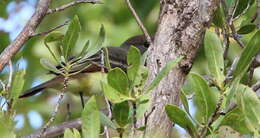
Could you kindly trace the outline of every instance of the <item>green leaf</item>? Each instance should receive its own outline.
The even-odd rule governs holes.
[[[241,78],[248,69],[249,66],[253,59],[256,54],[260,52],[260,31],[259,29],[251,39],[248,44],[243,50],[241,55],[239,59],[236,67],[233,73],[235,79],[236,76],[237,77]]]
[[[131,46],[128,51],[127,60],[128,66],[129,66],[127,70],[127,74],[130,81],[133,82],[134,82],[138,72],[140,64],[141,64],[141,54],[138,48],[137,48],[133,46]]]
[[[105,126],[109,127],[115,130],[117,129],[117,127],[106,115],[102,112],[100,112],[100,117],[101,123],[104,127]]]
[[[215,14],[213,18],[213,22],[217,27],[222,28],[224,25],[225,21],[225,17],[222,6],[220,4],[215,12]]]
[[[80,133],[77,129],[73,128],[72,131],[73,129],[74,138],[81,138],[81,134]]]
[[[81,136],[77,129],[73,128],[73,130],[69,129],[71,128],[66,128],[64,134],[64,138],[81,138]]]
[[[62,40],[64,36],[62,33],[58,32],[53,32],[49,34],[45,37],[44,42],[47,43],[58,41]]]
[[[81,57],[86,54],[88,48],[90,43],[89,39],[84,46],[80,54]]]
[[[145,94],[145,93],[141,95],[137,98],[138,103],[137,101],[136,117],[138,119],[142,118],[147,110],[149,109],[151,103],[150,98],[150,94]]]
[[[181,91],[180,98],[184,108],[187,113],[189,113],[189,106],[188,101],[185,94],[183,90],[181,88]]]
[[[99,138],[100,128],[100,115],[96,101],[95,97],[93,96],[92,96],[85,105],[84,110],[82,112],[82,117],[81,115],[82,123],[82,129],[83,137],[86,138]]]
[[[228,9],[232,7],[230,6],[233,6],[236,2],[238,0],[229,0],[225,1],[227,3],[227,7]]]
[[[238,3],[235,11],[234,16],[235,17],[239,16],[244,13],[248,10],[250,5],[251,5],[253,0],[238,0]]]
[[[25,72],[27,71],[23,70],[19,70],[21,71],[16,72],[13,79],[11,90],[11,98],[15,100],[13,101],[17,101],[14,99],[17,99],[20,95],[23,89],[23,88],[25,81],[25,77],[24,79],[25,75]]]
[[[129,97],[126,96],[122,94],[108,84],[104,82],[102,82],[102,88],[104,92],[105,97],[109,99],[108,100],[112,102],[113,103],[120,103],[124,101],[130,100],[134,100],[133,98]]]
[[[222,84],[225,78],[224,73],[224,62],[223,55],[224,51],[222,47],[221,41],[218,36],[215,33],[208,31],[207,30],[204,41],[204,46],[205,54],[207,58],[208,64],[208,68],[211,74],[212,75],[213,75],[219,87],[222,87],[223,84]]]
[[[203,115],[204,118],[204,121],[207,121],[202,123],[206,123],[209,118],[215,110],[217,101],[216,95],[214,93],[208,85],[206,81],[199,75],[194,73],[190,73],[189,78],[190,81],[194,91],[195,91],[195,102],[198,108],[197,110]]]
[[[62,72],[56,68],[56,66],[48,60],[44,58],[41,58],[40,61],[41,65],[46,69],[50,71],[52,71],[56,73],[61,74]]]
[[[146,84],[146,82],[148,78],[148,69],[145,67],[141,65],[140,67],[139,65],[139,68],[135,78],[135,80],[133,84],[133,93],[134,91],[136,95],[137,93],[137,95],[142,93]]]
[[[68,58],[71,54],[72,48],[75,47],[76,43],[78,39],[81,28],[81,27],[78,16],[76,14],[73,19],[69,25],[68,29],[65,35],[63,40],[63,44],[64,48],[63,47],[64,52],[62,52],[66,55],[64,55],[65,59],[69,60],[68,59]]]
[[[89,46],[87,50],[86,50],[87,52],[85,56],[84,57],[84,58],[88,58],[95,54],[99,51],[104,47],[103,44],[105,40],[105,30],[103,25],[102,24],[100,30],[99,34],[98,39],[95,45]]]
[[[125,101],[125,102],[115,104],[113,107],[113,117],[116,121],[120,127],[123,127],[127,125],[129,121],[129,112],[130,108],[128,102],[129,101]]]
[[[123,71],[119,68],[117,68],[119,67],[112,69],[108,72],[107,79],[108,84],[122,94],[126,95],[127,97],[129,94],[128,90],[129,86],[128,78],[124,71]]]
[[[238,92],[236,98],[237,96],[237,101],[242,112],[245,117],[246,123],[246,125],[251,131],[252,132],[259,136],[260,136],[260,107],[260,100],[257,96],[255,92],[250,88],[247,86],[241,84],[239,87]]]
[[[195,136],[194,135],[196,131],[196,129],[193,123],[192,122],[192,121],[184,111],[175,105],[166,105],[165,108],[167,115],[171,121],[177,124],[181,127],[185,129],[191,136]]]
[[[241,134],[245,134],[250,132],[250,131],[246,124],[245,120],[245,116],[244,116],[239,108],[236,108],[226,114],[220,125],[223,126],[229,126],[235,130],[241,133]]]
[[[241,27],[237,32],[239,34],[247,34],[252,32],[256,29],[256,25],[251,23],[252,24],[248,24]]]
[[[167,74],[182,60],[182,57],[180,57],[174,60],[169,61],[164,67],[157,75],[148,88],[147,91],[148,92],[154,89]]]
[[[66,128],[64,134],[64,138],[74,138],[74,135],[70,128]]]

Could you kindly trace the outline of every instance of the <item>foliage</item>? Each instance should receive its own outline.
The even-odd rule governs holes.
[[[188,76],[185,84],[181,90],[180,97],[183,108],[175,105],[166,105],[165,110],[170,120],[184,129],[192,137],[217,137],[226,132],[221,128],[226,127],[239,134],[254,137],[260,137],[260,112],[259,108],[260,104],[259,97],[251,87],[253,83],[259,82],[259,68],[255,70],[253,78],[250,76],[252,68],[251,64],[255,56],[260,53],[260,32],[255,17],[257,4],[256,0],[227,0],[220,3],[215,13],[211,27],[206,30],[202,48],[198,53],[192,71]],[[19,100],[18,97],[23,89],[31,86],[36,77],[43,72],[38,62],[39,57],[42,66],[50,72],[69,78],[85,69],[91,65],[92,56],[104,49],[106,43],[113,45],[132,35],[140,33],[126,8],[122,7],[123,1],[117,1],[107,0],[103,6],[90,7],[86,6],[77,6],[58,15],[54,15],[45,19],[38,31],[45,31],[52,26],[59,24],[64,21],[66,17],[72,18],[67,29],[52,32],[45,36],[42,42],[42,37],[35,37],[29,40],[26,47],[11,60],[18,65],[22,56],[27,64],[26,70],[14,68],[13,74],[6,70],[1,73],[0,106],[0,134],[4,137],[14,137],[28,134],[35,131],[30,123],[29,114],[33,109],[37,109],[44,121],[48,120],[53,104],[50,97],[54,97],[50,94],[46,94],[26,100]],[[128,49],[127,61],[128,67],[126,71],[119,68],[109,68],[109,58],[106,64],[108,70],[107,77],[101,83],[105,98],[109,101],[112,115],[108,116],[99,110],[100,98],[93,94],[84,107],[83,112],[79,104],[79,99],[69,94],[63,103],[72,103],[72,116],[67,118],[72,119],[81,116],[82,122],[82,132],[75,129],[65,129],[64,138],[97,137],[105,130],[105,126],[120,136],[127,136],[138,119],[144,116],[151,102],[150,92],[155,89],[162,79],[181,61],[182,57],[169,61],[153,80],[148,80],[149,73],[145,65],[145,58],[136,47],[132,46]],[[159,3],[155,0],[132,1],[150,31],[154,32],[156,19],[153,13],[157,12]],[[0,17],[7,20],[11,15],[10,11],[5,10],[10,2],[17,3],[21,1],[3,0],[0,3]],[[8,34],[0,29],[0,52],[10,42]],[[21,130],[16,128],[17,123],[14,118],[22,114],[26,120]],[[64,122],[65,118],[64,112],[67,112],[68,108],[61,108],[61,113],[56,119],[56,123]],[[107,35],[105,35],[105,28],[102,24],[98,36],[94,35],[101,21],[106,27]],[[146,125],[136,129],[140,131],[145,131]],[[60,5],[60,1],[55,1],[51,6]],[[95,39],[95,44],[90,42]],[[243,49],[238,45],[244,45]],[[41,75],[41,79],[47,79]]]

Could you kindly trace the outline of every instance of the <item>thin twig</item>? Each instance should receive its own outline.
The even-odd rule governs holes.
[[[252,66],[254,64],[252,63],[249,69],[248,82],[247,81],[248,86],[251,86],[252,84],[254,73],[255,68]]]
[[[233,23],[233,22],[229,25],[232,33],[232,37],[233,37],[235,41],[236,39],[236,41],[242,49],[243,48],[245,47],[244,43],[240,40],[239,36],[236,31],[235,28],[235,27]]]
[[[130,0],[125,0],[128,6],[128,7],[135,18],[136,21],[139,26],[143,32],[149,44],[152,44],[152,39],[144,25],[136,12],[131,3]]]
[[[51,117],[47,123],[45,125],[40,133],[38,137],[41,138],[43,134],[44,134],[47,129],[48,128],[49,128],[51,124],[55,119],[58,112],[63,98],[65,94],[65,90],[67,89],[68,85],[68,79],[66,76],[64,79],[64,83],[62,91],[59,96],[57,103],[55,107],[55,109],[51,116]]]
[[[225,26],[223,30],[224,42],[224,46],[225,44],[224,49],[225,47],[224,54],[224,60],[227,60],[229,48],[230,43],[229,36],[229,29],[227,26],[225,29]]]
[[[237,43],[238,43],[241,48],[244,48],[245,47],[243,43],[240,39],[236,31],[235,27],[233,23],[233,19],[237,5],[238,5],[238,1],[235,1],[237,2],[233,5],[232,6],[228,11],[228,9],[225,1],[222,0],[222,4],[224,7],[225,11],[228,15],[226,20],[227,24],[227,27],[230,28],[232,35],[232,36]]]
[[[55,109],[51,116],[51,117],[47,123],[46,123],[41,132],[39,135],[39,138],[41,138],[43,134],[44,134],[47,129],[48,128],[49,128],[51,124],[55,119],[61,104],[63,98],[65,94],[63,91],[62,93],[60,93],[57,104],[56,103]]]
[[[77,0],[72,2],[71,2],[63,5],[57,8],[49,9],[47,12],[47,16],[49,14],[53,14],[51,13],[62,11],[66,9],[67,8],[74,6],[78,4],[86,3],[97,4],[101,4],[103,3],[98,0]]]
[[[48,34],[68,24],[69,24],[70,21],[68,20],[66,21],[64,21],[66,22],[53,28],[47,31],[42,32],[38,33],[35,33],[30,36],[32,37],[39,36],[43,36]]]
[[[101,50],[101,65],[104,67],[101,67],[101,72],[103,73],[105,72],[105,68],[104,68],[106,64],[105,65],[106,59],[106,55],[109,54],[105,52],[107,52],[106,50],[108,49],[104,48]],[[105,101],[107,105],[108,112],[108,116],[110,120],[112,117],[112,108],[107,98],[105,96]],[[103,127],[105,128],[105,132],[106,138],[110,138],[110,136],[109,131],[107,126]]]

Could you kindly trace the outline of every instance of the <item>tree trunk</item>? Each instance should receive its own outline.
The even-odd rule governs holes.
[[[149,80],[152,80],[160,70],[164,67],[166,63],[178,57],[183,56],[182,62],[162,80],[158,87],[151,93],[151,105],[148,112],[149,116],[137,121],[137,126],[144,126],[146,121],[146,132],[135,131],[134,136],[142,136],[143,133],[155,137],[171,137],[171,132],[173,124],[167,117],[164,108],[166,104],[171,104],[180,105],[179,95],[180,89],[184,81],[192,66],[193,59],[194,59],[203,39],[205,29],[209,26],[219,0],[161,0],[160,3],[161,8],[158,27],[153,44],[149,49],[149,54],[147,63],[150,74]]]

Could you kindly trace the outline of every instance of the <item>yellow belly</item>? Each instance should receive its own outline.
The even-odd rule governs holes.
[[[101,84],[101,81],[106,81],[106,74],[104,73],[98,72],[94,72],[96,73],[81,73],[76,76],[71,78],[68,82],[68,91],[72,92],[73,93],[77,93],[81,92],[86,96],[99,95],[103,95]]]

